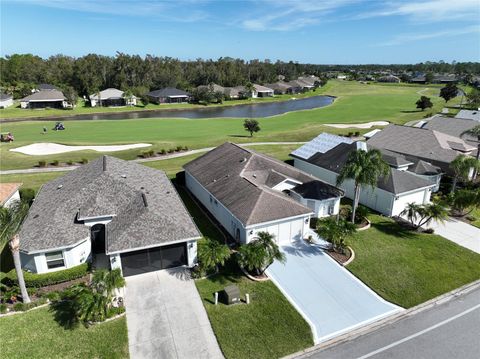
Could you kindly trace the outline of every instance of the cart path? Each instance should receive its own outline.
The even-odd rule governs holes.
[[[8,170],[0,171],[0,175],[17,174],[34,174],[38,173],[59,172],[70,171],[75,169],[79,167],[77,164],[76,166],[60,167],[32,168],[26,169],[22,169]],[[205,148],[195,149],[182,152],[178,153],[169,154],[157,157],[145,158],[139,158],[131,161],[140,163],[165,160],[187,156],[200,153],[207,152],[214,149],[216,147],[207,147]],[[299,145],[307,143],[305,142],[257,142],[253,143],[240,143],[237,145],[244,146],[277,145]]]

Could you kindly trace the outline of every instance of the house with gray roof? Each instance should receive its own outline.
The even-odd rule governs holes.
[[[284,94],[288,93],[291,86],[285,82],[281,81],[278,81],[278,82],[267,84],[265,84],[265,86],[274,90],[274,94]]]
[[[134,163],[107,156],[102,156],[88,164],[84,165],[61,177],[47,183],[40,189],[19,233],[22,265],[25,270],[37,273],[44,273],[73,267],[91,260],[94,267],[120,268],[125,276],[177,266],[193,266],[196,261],[196,242],[201,236],[175,189],[164,172]]]
[[[5,92],[0,92],[0,109],[6,108],[12,106],[14,102],[13,100],[13,96],[9,94],[3,93]]]
[[[57,90],[47,90],[43,91],[39,91],[32,94],[21,99],[20,102],[21,108],[26,109],[55,108],[64,108],[68,105],[66,99],[64,95],[61,91]]]
[[[474,120],[475,121],[480,122],[480,110],[465,110],[463,109],[459,111],[455,117],[455,118],[466,119]]]
[[[383,159],[390,165],[389,177],[379,179],[375,187],[362,188],[359,203],[388,216],[396,216],[404,209],[406,204],[411,202],[422,204],[429,202],[432,191],[438,189],[441,173],[440,169],[436,168],[437,172],[431,173],[418,169],[418,174],[412,171],[418,164],[394,152],[382,150]],[[353,142],[350,138],[323,133],[291,153],[295,167],[327,183],[334,185],[341,170],[347,161],[349,154],[353,151],[370,149],[365,142]],[[340,186],[347,198],[354,199],[354,181],[346,180]]]
[[[252,98],[269,97],[275,96],[274,95],[274,90],[268,87],[256,84],[253,84],[254,89],[252,92]]]
[[[170,87],[152,91],[146,94],[151,101],[158,104],[167,103],[183,103],[188,102],[190,98],[190,94],[185,91]]]
[[[334,186],[321,181],[285,163],[259,153],[244,148],[232,143],[225,143],[184,166],[186,187],[238,243],[247,243],[252,240],[258,232],[266,231],[274,235],[279,244],[287,244],[305,237],[309,230],[310,217],[314,216],[318,218],[338,214],[339,205],[343,192]]]
[[[101,106],[110,107],[126,106],[127,105],[131,106],[135,106],[137,102],[137,97],[132,95],[128,97],[123,91],[113,88],[109,88],[102,91],[100,91],[89,96],[90,103],[91,107]]]
[[[472,136],[465,133],[467,131],[479,125],[480,123],[473,119],[460,118],[458,117],[453,118],[439,115],[435,115],[427,121],[425,121],[421,127],[422,128],[443,133],[449,135],[460,138],[468,144],[474,147],[478,146],[478,141],[476,136]],[[473,152],[472,155],[476,155]]]

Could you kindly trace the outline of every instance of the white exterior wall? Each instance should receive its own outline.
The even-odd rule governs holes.
[[[293,218],[285,219],[244,227],[242,223],[222,205],[219,201],[215,204],[216,199],[194,178],[186,170],[185,175],[186,186],[194,195],[209,211],[234,239],[237,228],[240,230],[240,243],[245,244],[253,240],[258,232],[265,231],[274,234],[277,240],[283,243],[289,243],[292,237],[299,238],[304,237],[309,226],[309,221],[310,215],[305,215]]]
[[[64,259],[66,268],[73,267],[85,263],[90,256],[91,252],[91,243],[90,236],[76,246],[69,249],[64,250]]]
[[[187,263],[188,267],[192,267],[196,265],[198,261],[197,256],[197,242],[198,241],[195,240],[187,242]]]
[[[110,262],[110,266],[111,270],[118,269],[120,269],[120,271],[122,274],[123,275],[121,260],[121,257],[119,253],[117,253],[109,256]]]
[[[26,101],[21,101],[20,104],[22,109],[24,109],[28,108],[28,102]]]
[[[338,214],[340,207],[340,197],[334,199],[324,200],[316,200],[312,199],[304,198],[299,195],[292,192],[291,197],[296,199],[297,201],[313,210],[314,212],[314,217],[318,218],[322,218]],[[333,212],[329,214],[329,207],[333,204]]]
[[[12,204],[13,202],[21,200],[20,199],[19,190],[15,191],[11,197],[5,202],[3,206],[6,208],[9,208]]]
[[[9,98],[11,99],[0,100],[0,108],[6,108],[12,106],[14,102],[13,99],[14,98]]]
[[[421,189],[417,191],[395,196],[391,193],[378,188],[364,187],[361,191],[359,203],[388,216],[394,216],[399,214],[405,207],[406,203],[413,202],[420,204],[429,203],[431,191],[428,189]],[[301,160],[294,158],[294,166],[330,184],[335,185],[336,183],[337,174],[333,172]],[[354,182],[351,180],[347,180],[340,186],[344,191],[347,198],[353,199],[354,195]]]

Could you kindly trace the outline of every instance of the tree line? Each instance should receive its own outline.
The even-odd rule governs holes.
[[[74,91],[81,96],[87,96],[100,90],[111,87],[127,90],[138,96],[153,89],[168,87],[174,87],[189,91],[198,86],[213,83],[228,87],[242,85],[249,83],[269,83],[277,81],[280,74],[287,82],[305,74],[320,76],[325,73],[337,71],[351,73],[378,71],[391,71],[395,72],[406,71],[413,72],[417,71],[454,73],[466,75],[480,73],[480,63],[467,62],[462,63],[429,62],[413,65],[329,65],[307,64],[289,61],[252,60],[248,61],[227,57],[223,57],[216,60],[208,59],[200,59],[185,61],[170,57],[130,55],[118,52],[114,57],[95,54],[90,54],[77,58],[64,55],[56,55],[45,58],[30,54],[14,54],[0,59],[0,85],[3,90],[13,94],[15,98],[20,98],[29,94],[34,86],[41,83],[53,84],[67,92]]]

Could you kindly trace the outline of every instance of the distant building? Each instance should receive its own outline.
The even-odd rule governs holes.
[[[470,119],[475,121],[480,122],[480,110],[460,110],[456,116],[455,117],[455,118],[466,119]]]
[[[43,91],[36,92],[20,100],[21,108],[25,109],[56,108],[64,108],[68,105],[66,99],[64,95],[61,91],[55,90],[47,90]]]
[[[254,84],[254,90],[251,95],[253,99],[254,98],[270,97],[274,96],[274,90],[270,88],[256,84]]]
[[[90,95],[90,103],[92,107],[100,106],[111,107],[131,105],[136,105],[137,98],[134,96],[126,97],[123,91],[113,88],[109,88],[94,94]]]
[[[47,84],[43,83],[38,85],[36,90],[37,92],[40,91],[51,90],[55,90],[60,91],[60,89],[59,89],[53,85],[49,84]]]
[[[169,87],[149,92],[147,95],[151,101],[158,104],[167,103],[171,104],[172,103],[184,103],[188,102],[190,98],[190,94],[182,90],[174,88]]]
[[[6,108],[13,105],[13,96],[2,92],[0,92],[0,109],[2,108]]]
[[[292,87],[287,83],[282,81],[278,81],[278,82],[267,84],[265,84],[265,86],[274,90],[274,94],[278,94],[279,95],[288,93],[289,91]]]
[[[387,76],[382,76],[377,79],[377,82],[386,83],[400,83],[401,81],[399,77],[391,75],[385,75]]]

